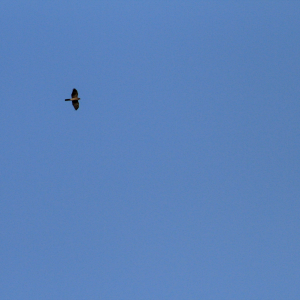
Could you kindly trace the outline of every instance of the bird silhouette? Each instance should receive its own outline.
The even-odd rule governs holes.
[[[72,98],[70,99],[65,99],[65,101],[72,101],[72,104],[75,110],[77,110],[79,108],[79,104],[78,100],[80,100],[80,98],[78,98],[78,91],[74,88],[71,95]]]

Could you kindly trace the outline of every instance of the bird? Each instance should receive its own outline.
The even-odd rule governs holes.
[[[74,88],[71,95],[72,98],[70,99],[65,99],[65,101],[72,101],[72,104],[75,110],[77,110],[79,108],[79,104],[78,100],[80,100],[80,98],[78,98],[78,91]]]

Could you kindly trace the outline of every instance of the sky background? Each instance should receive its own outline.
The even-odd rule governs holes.
[[[300,1],[64,1],[20,1],[2,0],[0,6],[0,102],[0,298],[6,300],[83,299],[133,300],[266,299],[300,299],[300,226],[299,133]],[[73,88],[79,91],[80,107],[77,111],[64,98],[69,98]]]

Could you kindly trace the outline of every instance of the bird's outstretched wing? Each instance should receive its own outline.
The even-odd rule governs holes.
[[[78,100],[74,100],[73,99],[72,104],[75,110],[77,110],[79,108],[79,104]]]
[[[74,88],[71,95],[73,99],[74,98],[78,98],[78,91]]]

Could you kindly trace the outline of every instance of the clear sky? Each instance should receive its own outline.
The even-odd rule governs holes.
[[[300,216],[299,139],[300,1],[72,1],[22,1],[2,0],[0,6],[0,102],[0,300],[83,299],[127,300],[271,299],[300,299]],[[70,98],[73,87],[79,91],[80,106],[77,112],[64,98]]]

